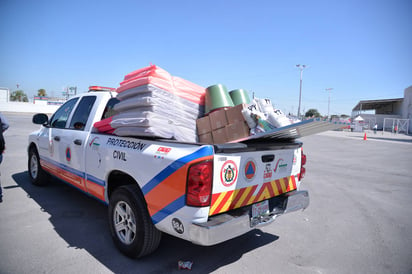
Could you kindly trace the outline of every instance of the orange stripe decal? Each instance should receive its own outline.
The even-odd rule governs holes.
[[[64,169],[54,165],[51,163],[47,161],[41,159],[40,162],[41,165],[44,170],[52,174],[58,178],[82,190],[82,191],[86,191],[85,190],[84,178],[83,178]]]
[[[104,186],[99,185],[91,181],[87,180],[87,188],[90,194],[99,199],[100,200],[105,201],[105,195],[104,197],[105,190]]]
[[[146,202],[147,200],[149,210],[149,214],[152,216],[167,205],[173,201],[184,195],[186,187],[186,182],[187,166],[176,171],[164,180],[157,187],[147,194],[145,196]]]
[[[189,167],[194,163],[213,159],[210,157],[203,157],[191,162],[185,164],[165,178],[164,180],[149,192],[145,194],[145,198],[147,202],[150,216],[153,216],[168,205],[174,201],[185,195],[186,189],[186,178]]]

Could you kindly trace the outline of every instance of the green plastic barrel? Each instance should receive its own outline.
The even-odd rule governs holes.
[[[225,86],[221,84],[217,84],[215,85],[210,86],[206,89],[205,102],[205,112],[208,113],[216,109],[227,107],[233,107],[234,105],[232,100]]]
[[[243,103],[248,104],[250,103],[250,99],[247,91],[243,89],[236,89],[229,92],[231,98],[235,106]]]

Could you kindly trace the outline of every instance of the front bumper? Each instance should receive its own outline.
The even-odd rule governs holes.
[[[301,190],[303,191],[295,191],[276,197],[269,199],[270,209],[270,213],[265,217],[263,221],[256,225],[251,225],[250,211],[251,205],[228,213],[225,213],[210,217],[208,222],[199,224],[191,224],[190,231],[190,237],[192,242],[199,245],[208,246],[220,243],[244,234],[253,229],[267,225],[275,220],[275,217],[298,210],[303,210],[309,206],[309,192]]]

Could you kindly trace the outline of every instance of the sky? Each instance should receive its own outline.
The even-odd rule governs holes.
[[[327,115],[329,104],[330,115],[351,114],[352,108],[361,100],[403,98],[405,89],[412,85],[412,0],[291,0],[245,1],[241,0],[173,1],[79,0],[0,0],[0,87],[6,87],[11,91],[22,90],[32,99],[39,89],[45,89],[49,96],[61,97],[66,87],[75,86],[79,92],[85,92],[90,85],[118,87],[125,75],[135,70],[154,64],[175,75],[205,87],[220,83],[230,90],[242,88],[249,92],[250,97],[270,98],[275,107],[286,113],[297,113],[300,89],[300,71],[295,65],[300,64],[307,66],[302,72],[301,113],[315,107],[322,115]]]

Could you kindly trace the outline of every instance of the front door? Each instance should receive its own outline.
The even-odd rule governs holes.
[[[87,191],[85,181],[86,176],[85,171],[85,145],[89,134],[89,130],[92,124],[87,122],[97,96],[84,96],[77,105],[64,134],[62,134],[58,144],[59,156],[59,163],[61,163],[64,171],[61,175],[65,181],[84,191]]]
[[[61,106],[54,114],[50,119],[48,127],[44,127],[38,138],[40,159],[42,167],[47,171],[52,174],[60,178],[62,177],[58,176],[63,173],[64,170],[62,165],[60,162],[60,143],[66,131],[66,127],[69,119],[76,104],[79,98],[73,98]]]

